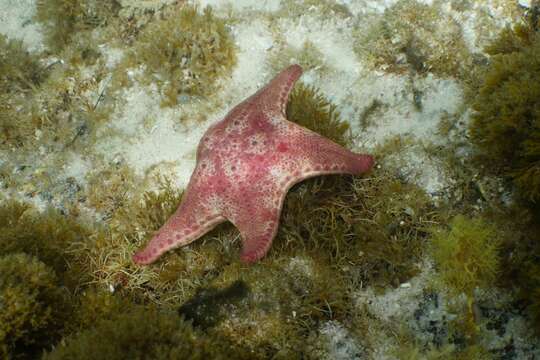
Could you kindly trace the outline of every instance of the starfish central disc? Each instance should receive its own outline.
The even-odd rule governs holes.
[[[296,80],[300,77],[302,70],[299,65],[292,65],[281,72],[263,88],[231,110],[223,119],[208,129],[199,143],[196,166],[179,207],[171,217],[159,230],[144,249],[133,256],[134,261],[139,264],[149,264],[170,249],[189,244],[222,222],[229,220],[240,231],[243,241],[241,259],[246,262],[253,262],[263,257],[268,251],[277,231],[281,209],[286,195],[291,186],[307,178],[320,175],[341,173],[360,174],[369,170],[373,164],[372,156],[354,153],[316,133],[287,120],[285,113],[288,97]]]

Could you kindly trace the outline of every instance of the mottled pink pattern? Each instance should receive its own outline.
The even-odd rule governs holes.
[[[197,152],[197,164],[184,195],[183,201],[175,213],[154,236],[144,250],[135,254],[133,258],[137,264],[149,264],[170,249],[188,244],[200,237],[219,223],[228,220],[238,228],[243,240],[242,261],[255,262],[266,254],[277,231],[280,214],[285,196],[291,186],[307,178],[319,175],[341,173],[360,174],[370,169],[373,163],[372,156],[356,154],[309,130],[285,119],[285,108],[289,93],[302,72],[301,66],[292,65],[280,73],[267,85],[252,96],[232,109],[223,120],[209,128],[201,140]]]

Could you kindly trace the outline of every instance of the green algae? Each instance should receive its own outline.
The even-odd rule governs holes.
[[[108,289],[106,290],[93,287],[85,287],[83,291],[79,294],[75,303],[74,310],[71,317],[72,321],[67,325],[70,333],[74,333],[93,328],[99,321],[106,320],[110,320],[116,317],[120,314],[131,311],[135,306],[135,302],[131,299],[126,294],[122,295],[112,292]]]
[[[404,183],[386,172],[376,172],[366,179],[341,177],[328,177],[310,180],[292,189],[286,199],[279,232],[274,246],[281,252],[293,252],[296,248],[312,254],[318,254],[337,267],[344,266],[349,269],[350,276],[367,284],[383,286],[390,284],[397,286],[418,272],[417,264],[421,256],[424,242],[427,235],[427,228],[434,220],[429,199],[422,191],[413,185]]]
[[[19,92],[27,92],[31,90],[42,82],[46,76],[46,69],[39,63],[39,57],[28,52],[25,48],[21,40],[12,40],[8,39],[2,34],[0,34],[0,93],[5,94]]]
[[[523,198],[534,203],[540,198],[540,164],[540,105],[538,101],[540,94],[540,35],[530,27],[518,26],[512,32],[505,30],[499,39],[488,50],[494,55],[472,106],[475,111],[470,127],[471,137],[478,150],[479,160],[489,166],[486,170],[503,176],[511,180]]]
[[[253,359],[252,355],[235,346],[226,339],[196,330],[192,326],[173,311],[159,310],[153,307],[133,306],[130,309],[114,316],[110,319],[105,319],[97,322],[94,327],[75,334],[65,339],[65,341],[42,358],[51,360],[60,359],[94,359],[98,357],[104,357],[108,359],[144,358],[161,359]]]
[[[396,358],[400,360],[413,360],[417,359],[434,360],[466,360],[470,359],[481,360],[489,360],[493,359],[493,355],[483,347],[480,345],[474,345],[468,346],[462,349],[459,349],[452,345],[448,345],[438,348],[433,346],[428,349],[423,349],[417,346],[407,344],[399,348],[396,352]]]
[[[34,257],[23,253],[14,253],[0,256],[0,302],[2,309],[0,316],[0,357],[5,358],[17,357],[22,354],[39,354],[39,350],[53,339],[58,337],[58,331],[61,327],[58,322],[62,312],[61,308],[67,305],[54,270]]]
[[[102,170],[89,173],[86,177],[87,183],[85,194],[87,205],[93,208],[103,217],[107,219],[112,217],[115,212],[124,207],[128,206],[131,194],[135,192],[140,181],[135,175],[133,169],[123,164],[114,165],[114,163],[106,166]]]
[[[465,311],[457,321],[457,327],[461,329],[472,342],[479,331],[475,319],[474,307],[476,302],[475,297],[475,289],[493,286],[501,270],[501,237],[494,226],[480,219],[468,219],[462,216],[456,216],[450,223],[450,231],[436,230],[431,240],[430,252],[437,266],[436,280],[441,288],[456,298],[463,294],[466,298],[467,306]]]
[[[309,40],[304,42],[300,48],[294,47],[286,43],[285,39],[280,39],[276,42],[281,45],[281,46],[273,52],[268,61],[273,72],[277,73],[288,66],[292,63],[300,65],[305,71],[314,70],[323,72],[327,70],[327,67],[324,62],[324,54]]]
[[[490,62],[479,75],[480,80],[472,92],[471,100],[474,111],[469,129],[476,152],[475,162],[484,176],[497,177],[504,181],[503,185],[512,195],[512,203],[495,206],[491,204],[490,216],[503,232],[502,270],[501,277],[503,286],[516,292],[516,297],[527,306],[527,311],[537,332],[540,327],[540,307],[536,295],[540,286],[540,269],[538,265],[540,257],[540,250],[537,239],[540,215],[538,200],[540,196],[540,188],[537,175],[540,170],[538,166],[540,138],[540,109],[538,101],[540,94],[538,84],[540,73],[540,64],[538,60],[540,52],[540,38],[537,11],[532,10],[520,22],[503,30],[498,37],[486,47],[486,52],[492,56]]]
[[[540,335],[540,302],[537,295],[540,291],[540,246],[538,242],[538,233],[540,233],[540,224],[536,210],[521,205],[512,206],[504,212],[494,211],[489,215],[497,224],[502,233],[501,266],[502,272],[499,280],[500,284],[514,293],[517,300],[521,301],[526,308],[526,312],[536,333]]]
[[[296,358],[310,354],[309,339],[324,322],[333,319],[339,319],[346,322],[352,309],[352,304],[343,282],[335,281],[335,272],[330,266],[318,265],[308,256],[298,256],[294,258],[282,257],[275,259],[264,258],[259,265],[249,266],[236,262],[228,263],[211,283],[219,288],[239,279],[249,287],[249,296],[229,309],[230,313],[214,327],[214,331],[225,336],[263,358],[275,357],[280,358]]]
[[[41,214],[36,213],[30,206],[11,201],[0,205],[0,251],[2,255],[21,253],[25,253],[36,257],[54,270],[57,276],[61,278],[63,284],[72,289],[76,288],[78,284],[84,277],[77,266],[71,263],[72,258],[67,254],[66,249],[76,243],[83,241],[85,237],[90,236],[90,230],[73,219],[65,217],[57,211],[50,209]]]
[[[179,97],[208,97],[219,88],[219,80],[230,73],[236,62],[236,49],[228,29],[226,21],[214,15],[211,7],[207,7],[200,13],[196,6],[185,6],[163,19],[156,19],[145,27],[140,33],[128,60],[124,67],[130,67],[134,65],[144,65],[144,71],[147,76],[142,79],[148,83],[155,81],[165,96],[163,105],[168,106],[177,105]],[[116,72],[122,73],[122,69]]]
[[[442,12],[439,8],[443,2],[435,2],[431,6],[414,0],[400,0],[385,10],[381,17],[371,21],[368,31],[357,31],[354,51],[362,58],[366,60],[372,67],[381,68],[388,72],[424,74],[430,72],[438,76],[463,78],[470,63],[470,54],[462,36],[461,27],[451,16],[445,15],[441,16]]]
[[[46,69],[40,64],[38,55],[30,54],[24,47],[20,40],[10,40],[0,33],[0,147],[5,148],[16,148],[27,142],[29,137],[34,135],[36,125],[31,116],[27,116],[30,110],[26,103],[31,97],[35,89],[43,82],[46,77],[47,73]]]
[[[438,278],[444,288],[456,295],[464,294],[472,298],[475,288],[492,285],[500,271],[500,261],[499,252],[501,245],[501,241],[493,225],[487,223],[481,219],[467,219],[462,216],[457,216],[450,223],[450,232],[437,230],[431,240],[431,254],[438,267]]]
[[[78,41],[63,50],[61,54],[66,60],[55,62],[46,67],[42,66],[37,55],[28,53],[23,47],[21,41],[8,41],[0,35],[0,71],[0,147],[12,150],[34,150],[40,147],[49,151],[60,148],[76,147],[82,142],[94,142],[97,128],[108,120],[111,110],[110,102],[103,101],[101,93],[97,102],[92,95],[106,75],[103,69],[103,62],[97,65],[102,68],[97,71],[94,77],[81,79],[79,75],[80,66],[99,62],[101,54],[89,43],[89,39]]]
[[[59,52],[70,43],[74,35],[80,32],[91,30],[97,27],[106,25],[113,18],[117,16],[120,5],[116,0],[111,1],[103,0],[46,0],[38,2],[35,19],[42,23],[45,29],[45,36],[46,42],[52,51]]]
[[[300,2],[292,0],[287,0],[282,3],[279,11],[275,15],[277,19],[290,18],[295,18],[307,14],[312,14],[316,16],[320,14],[331,14],[332,17],[339,19],[343,19],[350,18],[352,15],[347,6],[335,0],[308,0]]]
[[[292,89],[286,111],[287,119],[318,133],[343,146],[348,146],[352,144],[352,136],[349,128],[349,124],[341,119],[341,115],[336,105],[327,100],[316,88],[299,84]]]

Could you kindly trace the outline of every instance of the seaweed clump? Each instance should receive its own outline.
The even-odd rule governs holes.
[[[13,40],[7,39],[4,34],[0,34],[0,93],[5,94],[10,93],[30,91],[44,80],[46,74],[46,70],[40,63],[38,57],[29,53],[25,48],[21,40]]]
[[[113,360],[118,359],[212,359],[253,359],[252,355],[235,346],[227,340],[208,333],[204,333],[194,328],[179,315],[171,311],[159,310],[153,307],[133,306],[131,309],[109,319],[98,321],[95,326],[66,338],[63,343],[43,357],[47,360],[72,359],[86,359],[105,358]]]
[[[115,0],[43,0],[38,2],[36,19],[44,24],[47,44],[53,51],[59,51],[70,42],[74,34],[78,32],[92,29],[104,25],[117,15],[121,5]]]
[[[483,163],[487,163],[492,171],[510,179],[516,187],[522,198],[533,203],[540,199],[540,35],[532,25],[518,25],[512,30],[506,29],[497,41],[487,48],[487,52],[493,57],[472,106],[475,110],[470,127],[471,138],[479,151],[478,155]]]
[[[386,10],[381,17],[373,21],[366,32],[358,33],[354,51],[374,66],[383,68],[387,71],[402,73],[412,71],[422,74],[429,72],[442,76],[460,77],[464,75],[470,55],[462,36],[461,27],[450,15],[441,16],[440,4],[428,5],[415,0],[400,0]]]
[[[277,41],[278,45],[270,57],[268,62],[273,71],[277,73],[289,65],[293,62],[300,65],[305,70],[314,70],[323,71],[328,69],[324,62],[324,55],[314,43],[308,40],[303,43],[301,47],[296,47],[286,43],[286,39],[280,39]]]
[[[152,82],[156,81],[166,97],[164,104],[168,106],[177,104],[180,97],[199,96],[207,97],[217,88],[217,80],[222,76],[229,73],[236,61],[235,47],[225,21],[215,16],[211,7],[206,7],[201,15],[195,6],[183,6],[183,8],[164,19],[152,22],[142,31],[131,55],[131,62],[145,65],[145,72],[148,76],[147,81]]]
[[[59,286],[57,277],[53,269],[34,257],[23,253],[0,256],[0,303],[2,310],[0,314],[0,357],[5,358],[14,357],[22,353],[29,354],[33,352],[39,353],[40,348],[51,342],[51,339],[58,335],[58,323],[61,313],[60,309],[65,305],[63,296]]]
[[[33,91],[45,79],[47,72],[45,68],[41,65],[37,56],[31,54],[24,48],[23,43],[19,40],[10,40],[0,33],[0,146],[4,146],[17,147],[24,143],[28,137],[32,136],[36,127],[30,116],[26,116],[29,111],[26,100],[31,96]]]
[[[290,95],[286,110],[287,119],[318,133],[326,137],[342,146],[350,146],[353,139],[351,135],[349,124],[341,119],[341,115],[337,108],[337,106],[329,101],[314,87],[297,84],[293,89]]]
[[[86,278],[81,269],[81,263],[87,260],[79,258],[70,253],[69,248],[84,240],[90,233],[87,228],[53,210],[38,213],[31,206],[14,201],[8,201],[0,206],[0,308],[0,352],[7,353],[8,358],[33,357],[52,345],[64,335],[67,321],[73,314],[73,297]]]
[[[500,272],[500,266],[501,260],[499,252],[501,247],[501,239],[493,226],[481,219],[467,219],[462,216],[457,216],[450,222],[450,231],[436,230],[433,235],[431,243],[431,254],[437,266],[437,279],[443,288],[455,297],[465,295],[467,304],[466,313],[463,325],[467,336],[472,339],[477,332],[478,326],[475,322],[475,289],[480,288],[485,288],[494,284],[497,276]]]
[[[484,287],[492,285],[499,271],[499,265],[500,261],[498,251],[501,245],[494,228],[481,219],[467,219],[462,216],[456,216],[450,223],[450,231],[435,231],[432,241],[432,255],[438,267],[439,278],[442,284],[446,285],[448,290],[452,291],[455,295],[464,294],[471,298],[476,287]]]

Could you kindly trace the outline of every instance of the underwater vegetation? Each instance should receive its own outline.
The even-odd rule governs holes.
[[[511,29],[506,29],[501,35],[487,50],[492,57],[484,78],[472,105],[474,111],[470,128],[471,137],[478,150],[481,161],[487,165],[487,171],[504,176],[512,181],[522,198],[533,203],[540,200],[540,100],[540,39],[540,33],[532,25],[518,25]]]
[[[0,34],[0,93],[4,94],[28,91],[42,82],[46,75],[46,69],[40,63],[38,57],[29,53],[25,48],[21,40],[12,40],[8,39],[2,34]]]
[[[283,1],[279,10],[276,14],[276,19],[289,18],[295,18],[310,12],[314,14],[325,14],[325,16],[329,14],[333,17],[340,19],[348,18],[352,16],[352,15],[347,6],[335,0],[307,0],[299,2],[292,0]],[[319,11],[313,11],[316,7]]]
[[[0,303],[2,310],[0,314],[0,357],[9,359],[11,355],[20,353],[23,348],[26,353],[38,350],[53,338],[58,337],[60,310],[66,303],[60,284],[53,269],[34,257],[23,253],[15,253],[0,256]]]
[[[438,9],[443,4],[438,2],[428,5],[415,0],[401,0],[385,10],[382,16],[369,20],[371,24],[367,31],[357,32],[354,50],[360,56],[373,66],[390,72],[405,73],[411,72],[421,74],[429,72],[442,77],[447,76],[462,77],[468,65],[470,55],[467,47],[463,39],[460,25],[451,17]]]
[[[37,4],[36,20],[42,23],[44,27],[46,43],[52,51],[58,52],[64,48],[71,40],[74,34],[83,31],[90,30],[97,27],[106,25],[111,19],[115,17],[120,9],[120,3],[114,0],[39,0]]]
[[[293,60],[295,64],[300,65],[305,71],[314,69],[320,71],[326,70],[327,66],[324,62],[324,55],[312,42],[308,40],[304,42],[300,48],[289,45],[284,38],[280,38],[274,41],[280,46],[276,46],[276,50],[273,52],[268,61],[274,73],[277,73],[286,67],[290,65]]]
[[[326,137],[342,146],[350,146],[353,140],[348,123],[342,120],[340,112],[337,110],[337,106],[326,99],[316,88],[298,83],[293,89],[290,95],[286,110],[286,116],[289,120],[318,133]]]
[[[46,69],[41,65],[37,56],[29,53],[24,47],[22,41],[18,40],[10,40],[0,33],[0,147],[16,147],[21,145],[29,136],[33,135],[35,125],[24,116],[29,110],[26,104],[26,100],[31,97],[33,90],[43,82],[47,74]]]
[[[81,283],[88,279],[80,270],[80,261],[68,251],[70,247],[91,235],[89,229],[73,220],[67,218],[53,209],[40,214],[30,206],[14,201],[7,201],[0,205],[0,294],[0,303],[2,307],[0,326],[0,355],[15,358],[39,354],[42,350],[61,338],[66,328],[66,322],[72,314],[73,297],[76,293]]]
[[[181,7],[164,19],[155,19],[146,26],[140,33],[127,62],[124,66],[143,65],[146,76],[143,81],[156,83],[162,91],[166,98],[164,105],[169,106],[177,104],[180,99],[192,96],[208,96],[214,92],[218,86],[220,78],[230,73],[236,62],[236,49],[232,38],[227,27],[226,21],[214,15],[211,7],[206,7],[201,14],[197,7],[185,5]]]
[[[363,179],[348,177],[327,177],[309,180],[296,186],[291,190],[286,199],[280,227],[275,243],[276,252],[294,254],[299,249],[337,268],[346,269],[345,274],[356,282],[384,287],[389,285],[397,286],[417,273],[428,233],[427,228],[435,223],[436,217],[427,195],[415,185],[404,183],[387,171],[375,171],[370,178]]]
[[[468,346],[463,349],[457,349],[456,346],[448,344],[440,347],[431,346],[429,349],[422,349],[418,346],[414,344],[408,344],[406,343],[401,345],[395,355],[398,360],[415,360],[419,359],[426,360],[468,360],[472,359],[477,360],[491,360],[495,357],[488,351],[480,345],[474,345]]]
[[[75,289],[78,283],[83,279],[78,271],[77,266],[72,263],[73,258],[67,255],[66,249],[90,236],[91,232],[88,228],[74,220],[67,217],[54,210],[50,209],[40,214],[30,206],[13,201],[0,204],[0,255],[24,253],[34,256],[51,268],[60,279],[64,285],[71,289]]]
[[[158,310],[155,305],[144,305],[136,291],[128,292],[121,289],[117,292],[97,290],[92,284],[92,275],[86,272],[90,265],[98,261],[87,256],[88,242],[110,239],[97,228],[90,229],[78,223],[72,218],[51,210],[44,213],[37,212],[31,206],[8,201],[0,207],[0,300],[3,310],[0,316],[0,356],[10,358],[24,358],[37,356],[44,350],[50,350],[45,358],[83,358],[102,353],[113,358],[123,358],[128,346],[136,357],[152,348],[158,358],[185,358],[189,354],[219,358],[220,354],[229,358],[243,358],[241,349],[237,349],[225,340],[201,333],[180,317],[179,313],[164,307]],[[111,341],[95,341],[105,335]],[[227,297],[227,293],[222,293],[218,298],[223,299]],[[62,338],[62,345],[54,345]],[[141,347],[133,347],[134,342]],[[187,303],[185,309],[192,306]]]
[[[202,332],[196,329],[175,312],[170,310],[159,310],[154,307],[146,307],[133,305],[121,313],[115,314],[109,319],[100,320],[93,327],[66,338],[63,343],[47,354],[43,358],[48,360],[63,359],[94,359],[98,356],[113,360],[118,359],[190,359],[252,359],[253,355],[243,351],[227,340],[211,334]]]
[[[434,233],[431,239],[431,254],[438,268],[437,278],[444,287],[455,295],[464,294],[468,297],[472,297],[475,289],[479,287],[484,287],[494,283],[497,275],[500,271],[500,266],[499,252],[501,244],[501,240],[493,226],[480,219],[468,219],[462,216],[456,216],[449,224],[450,230],[446,231],[438,229]]]
[[[21,42],[17,40],[9,40],[0,34],[0,147],[12,150],[26,148],[32,150],[41,146],[48,151],[68,147],[78,143],[76,140],[87,137],[92,140],[98,126],[107,120],[111,109],[110,102],[103,101],[102,96],[93,96],[105,74],[102,69],[91,78],[80,79],[78,67],[82,64],[90,65],[97,62],[101,55],[92,49],[91,45],[82,40],[64,49],[62,55],[66,61],[57,61],[46,67],[41,64],[40,57],[25,50]]]
[[[96,210],[104,219],[110,219],[117,210],[129,204],[129,197],[136,189],[139,182],[132,169],[124,164],[107,164],[105,168],[91,173],[87,175],[86,200],[87,205]]]
[[[500,227],[506,229],[503,240],[502,275],[505,286],[516,291],[517,298],[525,304],[538,334],[540,330],[540,303],[537,296],[540,291],[540,246],[538,240],[540,224],[540,152],[540,27],[538,8],[533,7],[523,18],[521,22],[507,28],[486,48],[486,52],[491,55],[490,61],[483,73],[482,80],[474,90],[478,94],[471,99],[474,111],[469,128],[471,139],[476,148],[476,162],[487,165],[480,169],[485,174],[502,177],[511,185],[514,194],[512,203],[504,209],[499,209],[492,217],[498,221]]]
[[[449,225],[450,229],[446,230],[439,229],[435,230],[430,242],[430,253],[437,267],[437,271],[435,279],[438,283],[437,286],[450,294],[453,298],[457,298],[461,295],[465,295],[467,305],[464,318],[459,326],[463,328],[468,338],[473,338],[479,330],[475,320],[475,289],[493,286],[501,272],[500,263],[501,237],[497,232],[495,227],[481,218],[471,219],[458,215],[452,219]]]

